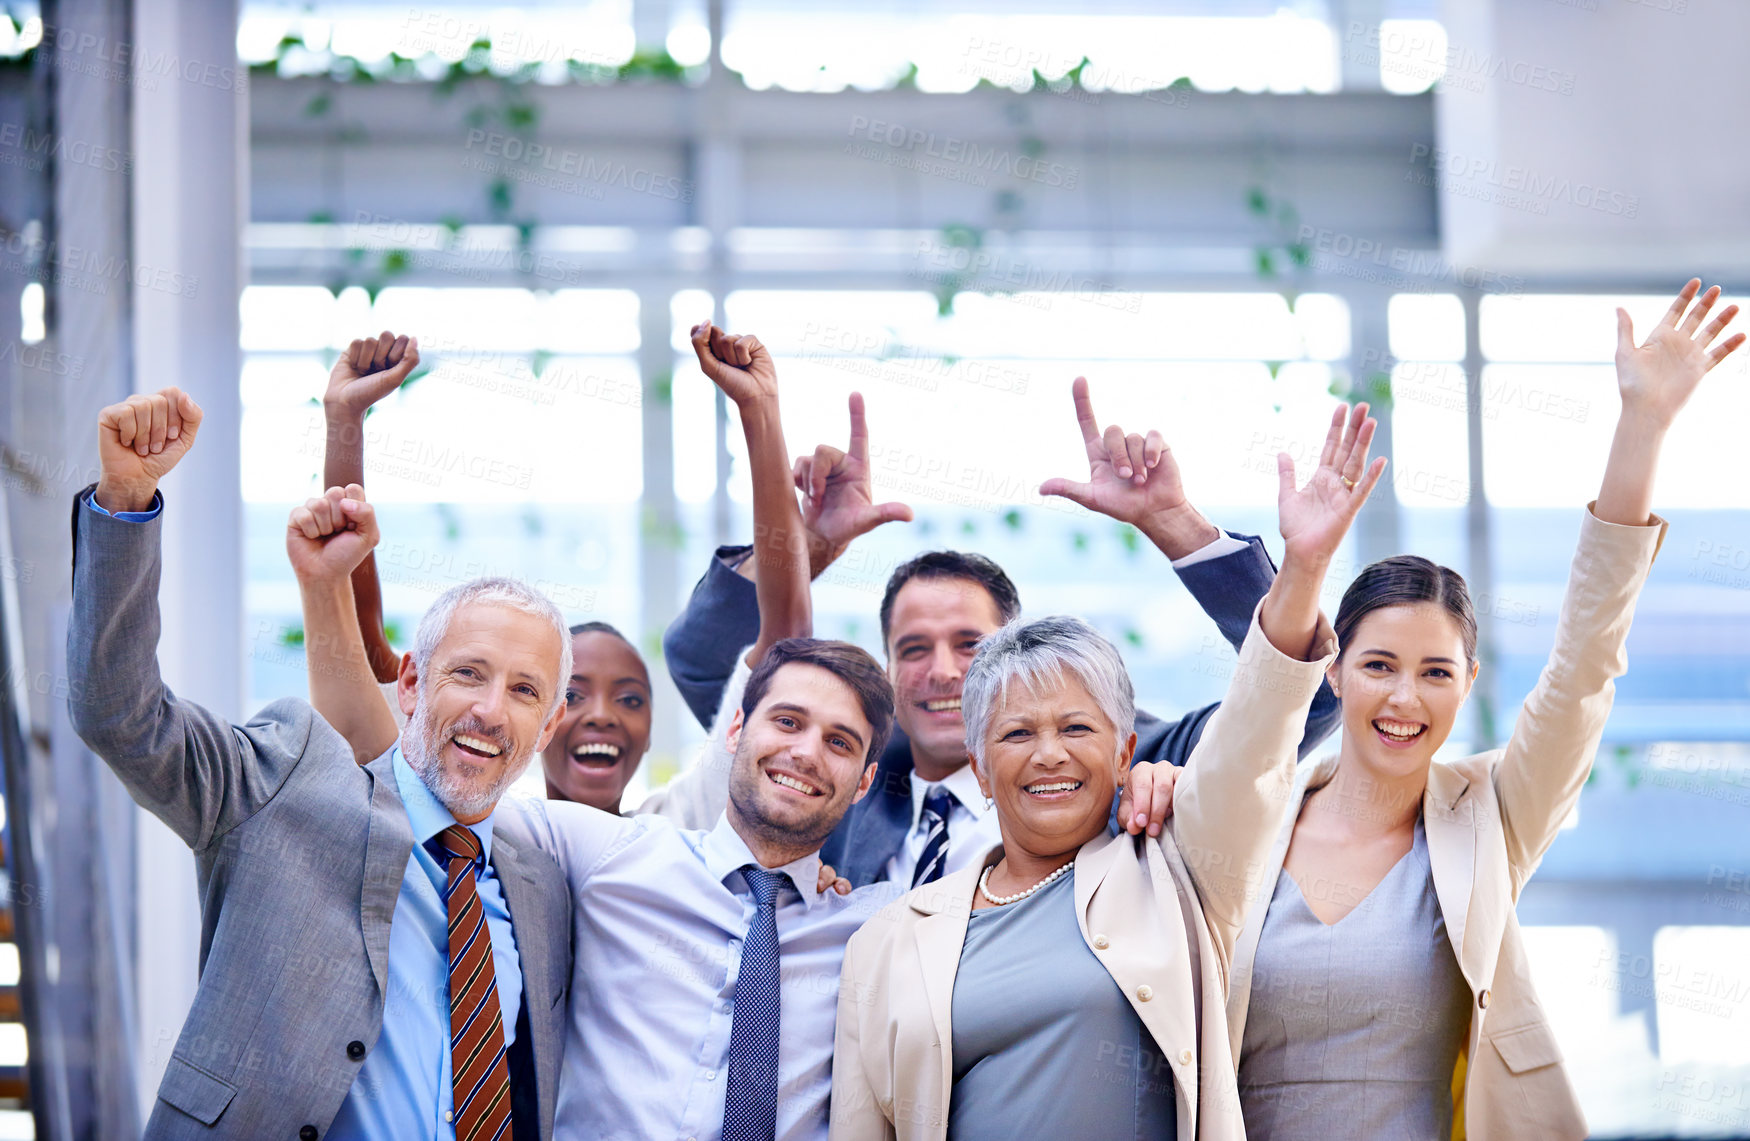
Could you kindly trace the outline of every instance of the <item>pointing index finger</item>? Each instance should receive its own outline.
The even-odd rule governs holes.
[[[1077,420],[1085,443],[1092,444],[1100,441],[1102,436],[1093,412],[1088,381],[1083,377],[1077,377],[1072,384],[1072,394]]]
[[[868,436],[864,400],[860,392],[852,392],[849,397],[850,437],[848,453],[851,458],[861,461],[866,461],[868,457]]]

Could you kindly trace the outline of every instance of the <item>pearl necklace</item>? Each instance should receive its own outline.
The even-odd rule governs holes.
[[[978,889],[987,901],[995,905],[1007,905],[1029,897],[1056,880],[1073,867],[1073,860],[1062,865],[1030,887],[1012,895],[1004,896],[993,895],[988,889],[988,878],[996,865],[992,864],[985,869],[979,880]]]

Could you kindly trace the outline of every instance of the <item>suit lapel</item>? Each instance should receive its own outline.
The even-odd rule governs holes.
[[[553,951],[568,934],[547,929],[548,911],[544,891],[530,862],[531,856],[522,853],[504,829],[495,828],[491,862],[499,879],[514,930],[523,982],[523,991],[533,1022],[547,1026],[556,996],[564,983]]]
[[[370,821],[361,894],[361,926],[368,957],[380,994],[387,996],[387,969],[391,922],[410,858],[413,840],[410,823],[395,781],[391,749],[364,767],[372,782]]]
[[[1082,938],[1113,978],[1164,1057],[1176,1063],[1181,1050],[1198,1042],[1193,988],[1202,981],[1191,977],[1184,928],[1173,877],[1159,851],[1148,853],[1146,871],[1137,851],[1138,839],[1126,834],[1103,836],[1083,846],[1076,859],[1076,903]],[[1173,1065],[1180,1097],[1195,1107],[1199,1095],[1196,1067]],[[1110,946],[1097,950],[1095,935],[1105,935]],[[1142,993],[1152,994],[1146,1002],[1139,997]]]
[[[946,1105],[952,1079],[952,1041],[951,1020],[953,992],[978,876],[983,870],[981,866],[967,868],[914,890],[907,898],[912,908],[925,916],[914,925],[913,931],[924,978],[924,988],[943,1063],[940,1105]],[[1001,856],[999,848],[989,863]]]
[[[886,748],[877,772],[877,788],[863,819],[868,831],[857,848],[864,858],[863,878],[852,878],[858,884],[874,882],[881,877],[887,861],[902,848],[911,825],[911,759],[909,742],[900,737]]]
[[[1431,766],[1424,801],[1424,827],[1428,846],[1432,875],[1447,932],[1462,971],[1475,991],[1479,985],[1475,964],[1464,950],[1475,876],[1477,834],[1474,799],[1466,797],[1470,779],[1457,769],[1437,762]]]

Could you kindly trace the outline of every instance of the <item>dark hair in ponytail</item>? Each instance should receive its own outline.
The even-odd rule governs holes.
[[[1348,649],[1351,636],[1363,618],[1377,609],[1390,606],[1432,603],[1442,606],[1458,625],[1468,666],[1476,664],[1477,623],[1465,579],[1455,571],[1418,556],[1399,555],[1368,565],[1344,592],[1334,623],[1340,655]]]

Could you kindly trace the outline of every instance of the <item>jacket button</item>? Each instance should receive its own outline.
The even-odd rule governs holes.
[[[319,1134],[318,1129],[312,1124],[305,1124],[300,1129],[298,1135],[301,1141],[317,1141]]]
[[[1486,988],[1480,992],[1478,999],[1480,1009],[1486,1009],[1490,1001],[1490,991]]]
[[[1190,1066],[1194,1060],[1194,1054],[1188,1047],[1180,1052],[1179,1059],[1182,1065]]]
[[[362,1041],[354,1040],[347,1045],[346,1050],[347,1056],[352,1060],[357,1061],[365,1057],[367,1051],[365,1046]]]
[[[1154,993],[1152,987],[1146,983],[1137,988],[1135,993],[1138,1000],[1142,1002],[1147,1002],[1151,1000]]]
[[[1098,950],[1102,950],[1107,949],[1110,945],[1109,939],[1103,934],[1096,934],[1093,938],[1092,943],[1093,947]]]

